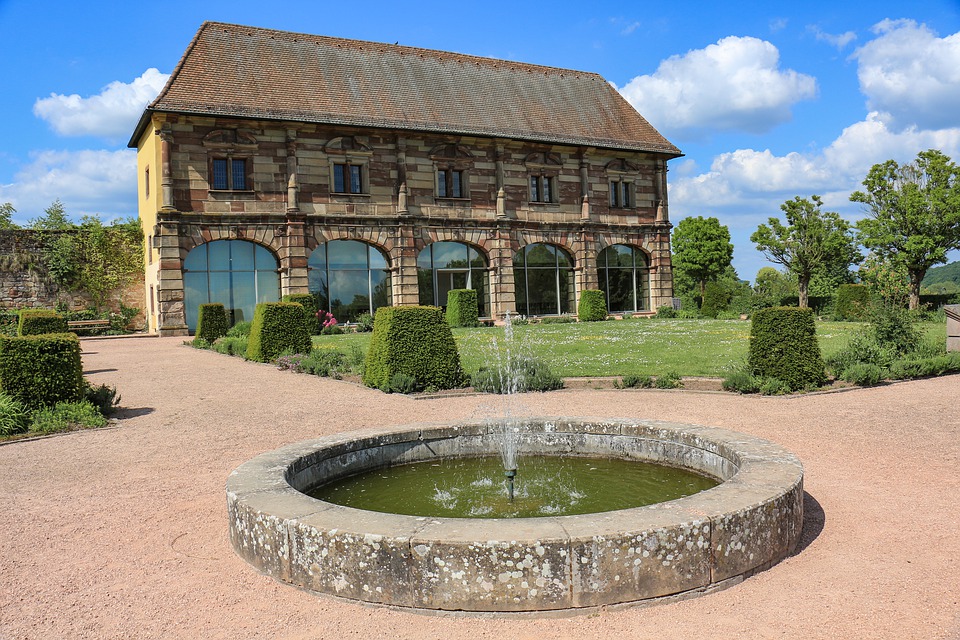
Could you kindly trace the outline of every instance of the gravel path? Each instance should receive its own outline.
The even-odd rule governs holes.
[[[480,396],[414,400],[183,347],[181,338],[83,340],[85,372],[93,382],[118,386],[125,409],[118,427],[0,446],[0,638],[433,638],[478,640],[482,638],[712,638],[904,638],[960,640],[960,510],[959,375],[849,392],[784,399],[673,391],[563,391],[523,396],[514,413],[655,418],[727,427],[771,439],[796,452],[805,464],[807,499],[804,537],[798,554],[730,589],[688,601],[546,619],[434,616],[360,605],[304,592],[262,576],[235,555],[228,541],[224,483],[231,470],[254,455],[297,440],[378,425],[477,418],[502,409],[500,397]]]

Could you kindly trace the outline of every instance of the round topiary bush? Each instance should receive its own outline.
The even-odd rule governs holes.
[[[794,390],[821,386],[825,381],[824,365],[817,340],[813,310],[808,308],[784,307],[774,307],[756,311],[752,319],[748,365],[753,374],[762,378],[771,378],[781,381]]]
[[[365,361],[363,382],[368,386],[390,391],[395,374],[401,373],[415,379],[419,388],[449,389],[462,386],[466,378],[462,368],[456,344],[442,308],[429,306],[404,306],[400,307],[382,307],[377,310],[369,348]]]
[[[581,322],[599,321],[606,320],[607,314],[606,298],[604,292],[600,290],[588,290],[581,291],[580,298],[578,305],[578,317]]]
[[[261,362],[268,362],[273,360],[282,352],[289,349],[296,353],[307,354],[312,350],[312,344],[306,321],[306,312],[301,304],[289,302],[277,302],[273,303],[260,303],[256,306],[247,347],[247,359]]]

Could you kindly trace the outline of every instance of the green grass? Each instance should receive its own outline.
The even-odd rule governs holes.
[[[588,376],[657,375],[673,370],[683,376],[703,376],[720,377],[746,361],[750,329],[750,321],[726,320],[637,319],[632,320],[520,326],[514,328],[517,340],[534,355],[545,361],[554,372],[563,377]],[[488,356],[503,339],[503,328],[480,328],[453,329],[464,369],[471,374],[488,363]],[[845,346],[851,335],[864,325],[850,322],[817,322],[817,332],[823,356],[827,357]],[[356,343],[366,352],[371,333],[313,337],[315,348],[347,351],[350,343]],[[945,341],[944,323],[926,322],[920,325],[929,340]]]

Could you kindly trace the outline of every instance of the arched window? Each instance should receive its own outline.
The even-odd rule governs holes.
[[[553,315],[568,313],[573,309],[574,291],[573,262],[564,250],[552,245],[537,243],[525,246],[514,255],[514,276],[516,311],[520,314],[528,316]]]
[[[340,322],[354,322],[363,313],[374,314],[377,308],[391,305],[391,281],[386,257],[377,248],[360,241],[350,240],[332,240],[316,248],[311,254],[308,261],[309,275],[308,283],[309,291],[317,295],[320,308],[329,312]]]
[[[638,248],[625,245],[612,245],[602,250],[598,256],[598,270],[599,288],[606,293],[608,311],[613,312],[635,312],[649,309],[649,272],[646,254]]]
[[[195,332],[199,305],[206,303],[222,303],[227,310],[232,324],[252,320],[256,304],[260,302],[273,302],[278,300],[280,287],[277,258],[266,248],[253,242],[242,240],[215,240],[196,247],[187,254],[183,266],[185,310],[188,327],[191,332]]]
[[[419,296],[420,304],[446,307],[448,292],[453,289],[473,289],[477,291],[479,317],[490,317],[489,292],[487,277],[487,264],[483,255],[475,248],[464,243],[443,241],[430,244],[419,253],[417,264],[418,268]]]

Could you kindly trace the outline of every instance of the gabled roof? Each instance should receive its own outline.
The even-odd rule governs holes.
[[[361,126],[516,139],[660,153],[675,157],[682,153],[649,124],[607,81],[597,74],[417,48],[286,32],[207,21],[202,25],[159,96],[147,108],[129,144],[134,148],[152,112],[163,112]]]

